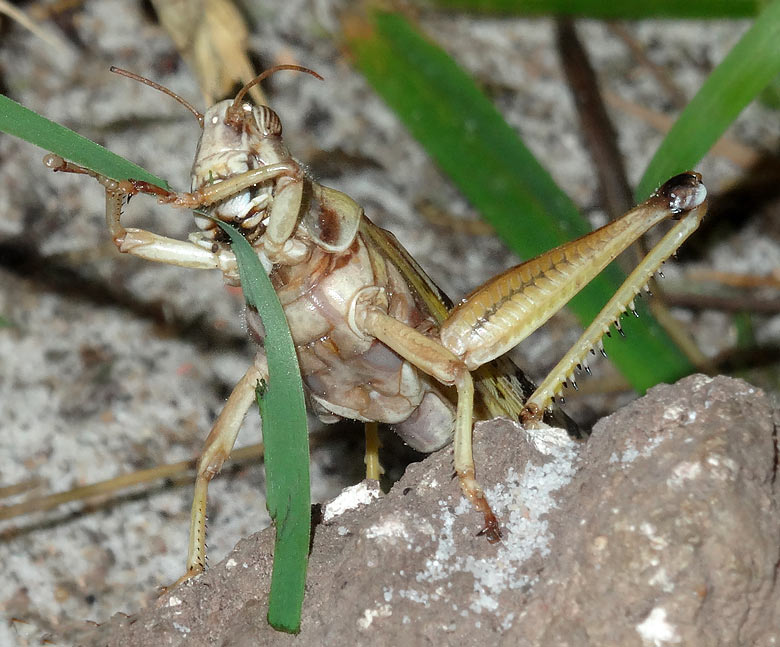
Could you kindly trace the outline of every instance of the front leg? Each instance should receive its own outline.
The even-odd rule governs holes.
[[[121,188],[114,190],[106,188],[106,221],[112,240],[120,252],[129,254],[146,260],[195,269],[219,269],[227,277],[238,277],[237,264],[233,252],[216,244],[206,248],[191,242],[164,236],[138,228],[125,228],[121,223],[122,209],[128,196]]]
[[[127,194],[144,193],[157,196],[160,203],[169,204],[175,207],[193,209],[211,205],[231,197],[253,186],[285,176],[297,178],[301,175],[301,169],[293,159],[288,161],[277,163],[235,174],[223,180],[210,182],[190,192],[180,192],[170,191],[144,181],[130,180],[119,183]],[[109,182],[114,181],[52,155],[48,155],[43,162],[53,170],[88,174],[104,184],[103,178]],[[58,168],[53,167],[57,160],[65,166]]]
[[[238,173],[226,179],[205,184],[191,192],[177,192],[167,191],[143,181],[132,181],[120,183],[119,190],[128,194],[141,192],[156,195],[160,203],[169,204],[175,207],[195,209],[209,206],[232,197],[249,188],[272,180],[276,181],[273,200],[270,207],[268,221],[263,238],[263,247],[270,261],[274,263],[286,260],[285,253],[294,253],[285,246],[295,230],[302,202],[303,192],[303,171],[293,159]]]
[[[130,254],[146,260],[196,269],[218,269],[228,276],[237,276],[237,268],[234,254],[227,249],[208,249],[190,242],[163,236],[139,228],[125,228],[121,223],[122,208],[129,197],[142,191],[159,195],[163,194],[177,195],[144,182],[117,181],[75,164],[66,161],[55,155],[47,155],[44,159],[44,164],[54,171],[84,174],[93,177],[106,189],[106,221],[112,240],[120,252]]]
[[[159,202],[181,208],[198,209],[226,199],[252,186],[280,178],[288,178],[282,182],[272,207],[267,236],[274,251],[280,251],[294,230],[301,201],[303,181],[300,166],[292,160],[266,166],[237,174],[225,180],[212,183],[191,192],[178,192],[170,191],[143,181],[128,180],[120,182],[63,159],[51,153],[44,158],[44,164],[53,171],[88,175],[96,179],[106,189],[106,220],[112,239],[119,250],[147,260],[197,269],[219,269],[229,276],[237,274],[234,255],[227,250],[212,251],[186,241],[181,241],[136,228],[124,228],[121,223],[122,208],[129,197],[141,193],[157,196]]]

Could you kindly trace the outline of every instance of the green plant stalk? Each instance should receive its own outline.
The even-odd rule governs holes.
[[[694,97],[682,112],[654,155],[636,191],[637,200],[644,200],[667,178],[686,170],[694,168],[745,107],[780,73],[780,0],[773,0],[761,12],[751,27],[710,75]]]
[[[110,178],[120,181],[130,179],[142,180],[168,190],[169,186],[164,180],[155,176],[139,166],[115,154],[83,136],[32,111],[4,95],[0,95],[0,131],[13,135],[73,162]]]
[[[645,0],[641,2],[635,0],[608,3],[601,0],[432,0],[430,4],[451,11],[465,11],[511,15],[563,15],[603,19],[682,18],[736,18],[754,16],[760,9],[762,4],[761,0],[688,0],[684,3],[677,0]]]
[[[235,228],[218,220],[216,221],[231,238],[231,247],[236,256],[243,292],[248,306],[260,311],[266,333],[265,346],[270,375],[269,383],[257,385],[257,399],[263,423],[263,435],[267,489],[267,506],[276,530],[273,567],[267,617],[269,624],[277,630],[297,634],[300,626],[310,539],[311,513],[308,436],[304,396],[295,349],[284,312],[270,280],[250,244]]]

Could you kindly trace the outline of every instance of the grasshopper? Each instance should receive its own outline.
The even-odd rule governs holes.
[[[586,356],[627,308],[633,309],[633,299],[657,269],[697,227],[706,212],[706,190],[698,173],[686,172],[667,180],[648,200],[602,228],[508,270],[483,284],[455,307],[392,235],[372,223],[357,203],[344,193],[317,183],[292,156],[283,141],[281,119],[272,109],[243,100],[248,89],[279,69],[294,69],[322,78],[307,68],[286,65],[269,69],[241,89],[233,100],[220,101],[203,114],[165,87],[122,70],[112,70],[166,92],[190,110],[203,127],[192,170],[191,192],[173,192],[139,181],[116,181],[50,154],[43,160],[50,170],[91,175],[106,189],[106,225],[119,251],[152,261],[199,269],[219,269],[228,283],[239,284],[236,261],[228,241],[212,217],[235,225],[251,243],[276,289],[291,328],[311,409],[325,423],[345,418],[389,424],[413,448],[428,453],[454,442],[454,468],[462,491],[484,518],[481,532],[493,543],[501,539],[500,525],[478,482],[472,454],[472,426],[477,404],[486,416],[507,415],[535,425],[548,415],[552,400],[577,367],[586,366]],[[646,256],[575,344],[537,389],[503,355],[544,323],[621,252],[653,226],[670,218],[678,221]],[[185,579],[204,571],[207,487],[231,452],[244,416],[255,399],[255,384],[269,378],[263,347],[236,386],[206,440],[197,469]],[[194,210],[199,231],[185,242],[121,224],[124,203],[139,192],[156,196],[160,203]],[[262,342],[264,330],[257,314],[247,311],[249,332]],[[557,422],[569,422],[557,411]]]

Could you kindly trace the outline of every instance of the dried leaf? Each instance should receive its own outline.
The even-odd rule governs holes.
[[[248,30],[241,14],[230,0],[152,0],[160,22],[169,34],[181,55],[196,74],[206,105],[210,106],[229,95],[237,83],[245,84],[256,76],[246,52]],[[265,98],[259,86],[255,86],[249,91],[255,103],[266,104]]]

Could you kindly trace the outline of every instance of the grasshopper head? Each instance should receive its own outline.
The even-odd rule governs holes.
[[[225,100],[208,109],[204,117],[203,132],[199,141],[192,172],[192,186],[193,190],[210,183],[223,180],[245,171],[281,161],[290,156],[281,140],[282,127],[279,117],[267,106],[255,106],[246,102],[236,106],[232,100]]]
[[[203,132],[199,141],[192,170],[192,188],[196,189],[213,182],[222,180],[254,168],[280,161],[288,155],[281,141],[282,126],[278,116],[267,106],[255,106],[245,102],[236,107],[232,100],[225,100],[208,109],[204,116]]]
[[[203,131],[198,146],[192,170],[192,189],[195,190],[211,183],[223,181],[238,174],[287,159],[289,154],[281,139],[282,128],[281,121],[274,111],[266,106],[254,106],[247,102],[236,103],[231,100],[225,100],[208,109],[204,116]],[[237,192],[234,196],[215,205],[211,211],[211,215],[241,227],[246,233],[257,228],[272,197],[273,184],[269,182]],[[216,234],[214,222],[196,215],[196,222],[202,230]]]
[[[128,71],[113,67],[111,71],[148,85],[171,96],[193,113],[203,130],[198,145],[191,175],[193,191],[211,183],[223,181],[243,172],[289,159],[289,153],[281,140],[282,126],[278,115],[267,106],[255,106],[243,99],[249,89],[278,70],[287,69],[306,72],[321,80],[321,76],[307,68],[295,65],[280,65],[267,70],[245,85],[233,99],[219,102],[202,114],[186,101],[164,86]],[[274,185],[270,182],[240,191],[212,208],[210,215],[242,227],[246,236],[256,236],[266,208],[272,199]],[[196,215],[196,224],[212,239],[220,231],[212,220]]]
[[[255,106],[243,99],[249,89],[275,72],[284,69],[306,72],[322,80],[317,73],[307,68],[295,65],[279,65],[266,70],[244,86],[232,101],[226,100],[218,103],[208,110],[202,120],[203,133],[199,143],[193,168],[193,189],[198,188],[206,183],[224,179],[241,172],[282,161],[290,156],[281,141],[282,125],[277,114],[266,105]]]
[[[246,171],[288,160],[290,155],[282,140],[282,125],[279,117],[272,109],[264,105],[256,106],[244,100],[244,96],[251,87],[276,71],[282,69],[304,71],[320,78],[317,74],[308,69],[293,65],[282,65],[267,70],[244,86],[233,100],[219,102],[208,110],[202,120],[203,131],[198,146],[192,171],[192,190],[211,183],[223,181]],[[258,228],[273,195],[273,182],[268,182],[238,192],[235,196],[221,202],[212,209],[211,215],[241,227],[246,235],[256,236],[259,232]],[[205,231],[213,231],[214,223],[196,216],[197,225]]]

